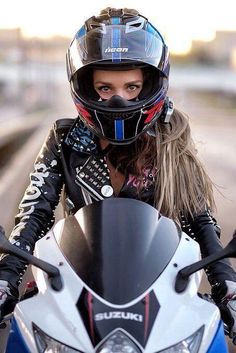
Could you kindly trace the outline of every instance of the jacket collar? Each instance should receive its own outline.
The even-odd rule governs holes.
[[[70,129],[65,139],[65,143],[69,146],[74,150],[82,153],[89,154],[97,154],[99,149],[98,147],[97,140],[96,136],[87,128],[80,118],[77,118]]]

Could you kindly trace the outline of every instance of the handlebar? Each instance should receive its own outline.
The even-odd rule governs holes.
[[[232,333],[228,325],[224,323],[223,326],[225,335],[227,336],[231,339],[232,339],[233,344],[236,345],[236,333]]]

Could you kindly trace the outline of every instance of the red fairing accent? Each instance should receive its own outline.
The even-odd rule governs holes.
[[[30,289],[36,287],[37,285],[35,281],[31,281],[27,283],[27,289]]]
[[[149,310],[150,306],[149,295],[148,293],[145,297],[145,314],[144,331],[144,339],[146,342],[148,329],[149,319]]]
[[[81,104],[77,103],[75,103],[78,113],[82,115],[84,119],[90,123],[90,124],[94,125],[92,120],[91,119],[92,116],[91,115]]]
[[[144,122],[145,124],[150,122],[153,118],[155,115],[155,114],[159,112],[163,106],[164,102],[164,99],[162,100],[149,110],[148,110],[144,112],[145,116],[147,113],[148,115]]]
[[[95,340],[94,332],[93,315],[93,303],[92,305],[93,301],[92,294],[88,292],[87,301],[88,299],[88,311],[89,317],[90,331],[93,342],[94,344]]]

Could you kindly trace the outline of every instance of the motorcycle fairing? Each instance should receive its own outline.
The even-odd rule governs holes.
[[[178,246],[171,259],[160,275],[153,271],[156,278],[149,288],[131,301],[122,306],[107,301],[90,288],[79,276],[72,265],[67,260],[59,247],[64,231],[65,218],[58,222],[50,232],[36,243],[35,255],[39,258],[50,263],[55,266],[59,267],[63,282],[63,289],[59,292],[52,291],[47,275],[43,271],[33,266],[33,272],[39,291],[37,295],[17,304],[14,313],[18,326],[31,353],[38,353],[33,339],[32,321],[48,335],[68,346],[72,346],[79,351],[86,352],[91,352],[95,350],[80,313],[76,305],[84,288],[90,293],[90,310],[93,297],[95,297],[114,311],[118,308],[129,307],[139,302],[147,293],[154,292],[160,306],[144,349],[135,338],[133,340],[139,348],[147,353],[160,352],[168,347],[172,347],[185,338],[191,335],[204,325],[204,333],[199,353],[207,353],[213,341],[217,331],[220,318],[220,314],[215,305],[200,298],[197,294],[202,274],[198,272],[191,276],[186,292],[180,294],[175,292],[174,287],[177,273],[180,269],[193,263],[200,259],[200,249],[198,244],[182,232]],[[142,256],[152,254],[148,249],[153,245],[151,236],[147,231],[148,236],[140,238],[147,240],[139,243],[147,246],[142,249],[130,249],[122,248],[126,251],[128,260],[125,264],[134,267],[136,258],[135,251],[140,250]],[[112,210],[119,219],[114,225],[126,224],[126,219],[130,220],[128,210],[124,207],[123,217],[116,207]],[[160,237],[161,224],[167,226],[168,233],[170,222],[152,225],[151,229],[157,230],[156,237]],[[90,237],[88,240],[80,243],[86,245],[89,252],[94,247]],[[155,253],[161,265],[163,265],[163,257],[158,255],[164,250],[161,246]],[[115,292],[119,284],[114,277],[113,284]],[[75,220],[71,224],[72,228],[78,224],[76,213]],[[78,241],[72,241],[73,231],[70,238],[72,243],[78,246]],[[163,238],[169,239],[165,232],[161,231]],[[124,272],[124,278],[127,282],[127,268]],[[74,250],[74,256],[78,255],[77,246]],[[113,204],[106,201],[106,207]],[[142,223],[131,221],[133,225]],[[103,340],[95,348],[101,347]],[[80,223],[80,228],[85,229],[84,225]],[[90,222],[85,220],[87,228]],[[147,273],[139,271],[141,276]],[[112,242],[114,237],[110,231]],[[142,203],[134,200],[137,205]],[[169,248],[169,242],[164,245]],[[83,256],[82,250],[78,253]],[[139,212],[138,218],[143,213]],[[131,338],[130,333],[125,333]],[[150,216],[147,220],[153,220]],[[158,220],[163,218],[158,216]],[[117,241],[113,244],[117,246]],[[137,273],[140,268],[136,268]],[[105,237],[104,241],[109,238]]]
[[[4,353],[30,353],[30,352],[27,347],[23,337],[19,329],[16,321],[14,317],[11,321],[11,328],[7,344],[6,352]]]
[[[228,349],[226,343],[225,336],[224,332],[223,323],[221,320],[217,330],[217,331],[213,339],[210,347],[207,353],[228,353]]]
[[[60,236],[57,240],[61,251],[77,274],[87,286],[99,296],[108,302],[118,305],[122,305],[130,302],[143,294],[162,273],[172,258],[178,246],[180,239],[180,232],[175,223],[171,220],[160,215],[156,209],[143,202],[131,199],[112,198],[101,202],[96,202],[82,208],[73,216],[66,218]]]
[[[160,305],[153,291],[147,293],[144,297],[134,304],[130,306],[115,308],[108,305],[102,302],[96,297],[92,295],[93,294],[84,288],[77,303],[77,307],[92,342],[95,347],[109,334],[116,329],[121,328],[130,334],[143,347],[145,347],[147,341],[160,307]]]

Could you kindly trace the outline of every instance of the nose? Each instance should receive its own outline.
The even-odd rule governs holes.
[[[128,98],[126,93],[125,90],[121,89],[117,89],[115,92],[115,96],[119,96],[124,99],[127,99]]]

